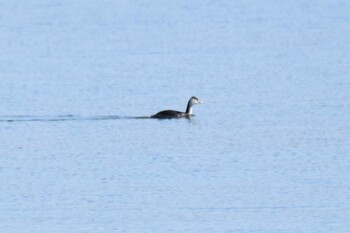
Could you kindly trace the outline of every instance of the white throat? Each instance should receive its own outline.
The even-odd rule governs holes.
[[[190,106],[188,114],[191,115],[192,115],[192,106]]]

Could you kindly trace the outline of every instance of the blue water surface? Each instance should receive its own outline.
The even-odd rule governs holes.
[[[350,233],[350,74],[349,70],[350,58],[350,2],[343,0],[282,1],[270,0],[175,1],[49,0],[0,1],[0,233],[32,233],[184,232],[297,233],[328,232]],[[164,120],[141,118],[165,109],[185,110],[188,99],[194,95],[206,103],[194,107],[195,117],[190,119]]]

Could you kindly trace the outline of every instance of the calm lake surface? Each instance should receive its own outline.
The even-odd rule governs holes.
[[[325,232],[350,233],[350,26],[350,1],[242,1],[141,1],[67,1],[18,0],[0,1],[0,231],[5,233],[34,233],[185,232],[296,233]],[[174,120],[136,119],[166,109],[185,110],[188,99],[194,95],[204,101],[202,105],[194,106],[195,118]]]

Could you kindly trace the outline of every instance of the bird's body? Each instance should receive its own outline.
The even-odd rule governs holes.
[[[163,119],[182,118],[189,118],[193,116],[192,111],[192,107],[193,105],[202,103],[204,102],[197,100],[199,99],[195,97],[191,97],[187,105],[186,112],[182,112],[173,110],[165,110],[157,113],[157,114],[150,116],[153,118]]]
[[[186,113],[178,111],[170,110],[165,110],[160,112],[159,112],[151,117],[154,118],[178,118],[185,117],[189,117],[191,116],[186,114]]]

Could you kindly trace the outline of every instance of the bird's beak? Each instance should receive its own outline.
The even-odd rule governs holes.
[[[199,104],[205,103],[204,102],[199,100],[198,103]]]

